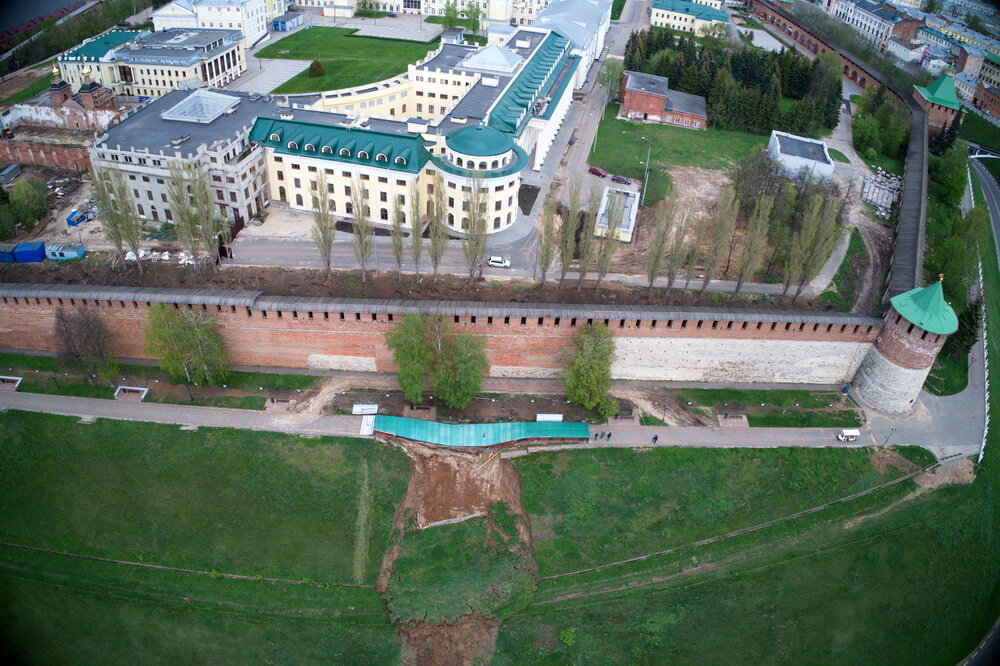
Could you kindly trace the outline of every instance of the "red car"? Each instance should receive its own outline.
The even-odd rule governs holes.
[[[603,178],[607,176],[607,172],[598,167],[592,166],[588,168],[590,173],[597,176]]]
[[[613,175],[611,178],[612,182],[628,185],[632,184],[632,180],[627,177],[619,175]]]

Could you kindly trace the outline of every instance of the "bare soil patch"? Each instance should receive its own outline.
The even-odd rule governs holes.
[[[691,409],[668,390],[660,388],[656,389],[632,388],[624,386],[612,387],[612,395],[633,403],[646,414],[661,420],[669,426],[709,426],[715,423],[699,410]]]
[[[878,473],[883,474],[888,473],[890,469],[894,469],[903,474],[908,474],[916,470],[918,466],[904,457],[896,451],[891,449],[878,449],[869,454],[869,461]]]
[[[491,618],[483,618],[470,615],[455,623],[438,625],[421,623],[400,627],[399,633],[404,642],[402,664],[417,666],[459,666],[488,663],[493,651],[499,628],[499,622]]]
[[[461,301],[470,302],[682,306],[717,307],[721,296],[728,306],[751,309],[768,308],[792,308],[791,299],[742,293],[735,299],[728,295],[659,290],[649,294],[647,289],[606,282],[597,290],[588,279],[581,290],[569,282],[561,290],[554,282],[541,286],[529,280],[516,279],[490,280],[480,279],[470,284],[467,278],[443,276],[437,280],[425,275],[419,282],[408,274],[402,282],[393,272],[369,273],[367,284],[363,283],[359,271],[337,271],[327,282],[321,270],[253,267],[224,267],[219,271],[162,263],[145,263],[142,275],[134,265],[112,267],[104,255],[89,255],[83,261],[65,263],[47,262],[36,264],[0,264],[0,282],[81,285],[97,285],[175,288],[226,289],[260,291],[264,294],[343,298]],[[797,310],[819,309],[814,302],[799,299],[793,307]],[[176,251],[176,244],[161,243],[150,249]]]
[[[918,486],[927,489],[934,489],[950,485],[965,485],[970,484],[975,480],[976,474],[975,465],[971,459],[963,458],[954,462],[949,462],[918,476],[914,479]]]

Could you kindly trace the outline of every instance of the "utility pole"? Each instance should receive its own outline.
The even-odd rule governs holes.
[[[647,142],[647,157],[645,163],[645,167],[643,181],[643,185],[640,200],[640,208],[644,203],[645,195],[648,179],[649,167],[649,163],[651,156],[651,141],[645,137],[640,137]]]

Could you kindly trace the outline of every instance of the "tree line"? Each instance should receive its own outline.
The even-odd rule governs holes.
[[[44,217],[48,212],[48,186],[41,180],[34,178],[22,178],[12,185],[9,191],[6,187],[0,185],[0,241],[9,239],[20,232],[33,229],[37,221]]]
[[[86,39],[94,36],[154,4],[153,0],[105,0],[97,6],[78,16],[68,19],[59,25],[52,19],[46,19],[36,31],[26,32],[16,38],[22,43],[14,48],[11,56],[0,63],[0,74],[5,74],[40,61],[73,47]],[[26,41],[33,35],[37,35],[29,41]]]
[[[896,100],[886,87],[880,84],[869,86],[854,100],[858,108],[853,117],[852,141],[856,150],[870,159],[880,153],[890,157],[902,157],[905,153],[909,131],[909,114]]]
[[[834,54],[821,55],[811,61],[789,49],[778,53],[745,47],[732,48],[717,39],[703,39],[700,44],[694,37],[677,36],[666,30],[653,29],[632,33],[627,44],[624,59],[624,69],[667,77],[672,89],[705,97],[709,120],[714,126],[758,132],[768,132],[773,129],[800,134],[816,135],[824,128],[837,127],[841,102],[842,86],[839,58]],[[787,110],[782,111],[782,97],[794,100]]]

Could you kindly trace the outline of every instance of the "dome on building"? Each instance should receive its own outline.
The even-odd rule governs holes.
[[[509,136],[493,128],[483,125],[461,128],[446,137],[446,145],[452,151],[466,155],[477,156],[492,156],[501,155],[513,149],[515,144]]]
[[[949,335],[955,332],[958,327],[957,317],[952,307],[944,300],[942,283],[938,281],[924,288],[917,288],[891,298],[891,303],[897,312],[908,321],[922,329],[934,334]]]

